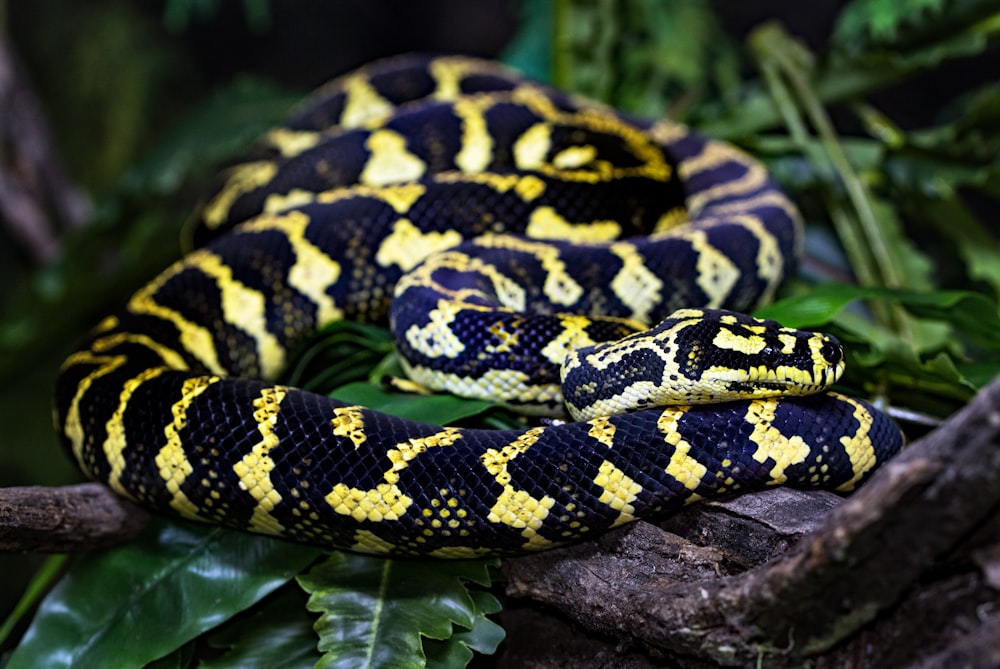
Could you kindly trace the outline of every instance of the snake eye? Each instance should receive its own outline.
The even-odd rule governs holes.
[[[835,339],[827,338],[820,350],[820,352],[825,361],[829,363],[831,366],[835,366],[839,364],[843,358],[843,350],[839,343]]]
[[[780,349],[774,346],[768,345],[761,350],[759,354],[761,360],[766,366],[773,367],[779,365],[784,357]]]

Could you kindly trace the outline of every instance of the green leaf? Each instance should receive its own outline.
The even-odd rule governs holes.
[[[362,379],[370,378],[385,362],[386,358],[391,358],[394,350],[392,336],[387,328],[353,321],[342,320],[331,323],[307,339],[292,355],[292,362],[282,376],[282,382],[318,393],[328,393],[339,386]],[[380,371],[379,373],[397,373]]]
[[[153,192],[166,193],[174,192],[191,173],[204,177],[213,166],[245,149],[248,144],[281,119],[302,95],[298,93],[289,93],[263,81],[247,77],[240,77],[196,107],[178,122],[157,146],[126,173],[121,182],[125,190],[140,194]]]
[[[57,580],[66,561],[69,556],[62,554],[48,556],[36,572],[19,600],[10,614],[0,627],[0,647],[2,647],[11,633],[22,619],[34,606],[52,584]]]
[[[462,419],[481,414],[497,406],[493,403],[483,400],[466,399],[446,394],[421,395],[389,392],[369,383],[357,382],[339,388],[331,394],[334,398],[347,403],[360,405],[399,417],[436,425],[446,425]]]
[[[551,81],[552,57],[551,45],[554,30],[553,25],[554,0],[527,0],[521,4],[518,31],[508,44],[501,55],[500,60],[524,73],[528,77],[541,81]]]
[[[858,45],[873,42],[893,42],[904,25],[926,24],[937,18],[943,11],[947,0],[854,0],[840,13],[834,33],[836,43],[856,49]]]
[[[12,655],[6,669],[71,667],[75,669],[140,667],[174,651],[196,636],[232,617],[283,584],[316,558],[320,551],[271,538],[187,523],[154,520],[140,538],[125,546],[81,556],[73,564],[61,582],[46,596],[24,638]]]
[[[498,613],[502,608],[498,600],[487,592],[475,590],[470,592],[477,612],[472,629],[458,631],[447,640],[424,639],[423,645],[429,669],[463,669],[472,658],[474,652],[490,655],[494,653],[505,637],[505,630],[485,616]]]
[[[849,303],[863,299],[878,299],[900,304],[916,316],[950,323],[960,332],[982,346],[1000,350],[1000,319],[996,303],[983,295],[969,291],[918,291],[831,283],[818,286],[807,294],[782,300],[755,311],[759,317],[777,320],[788,327],[801,328],[819,327],[834,320]]]
[[[314,627],[320,637],[319,648],[325,655],[316,666],[321,669],[373,669],[382,667],[396,669],[419,669],[426,666],[421,637],[441,640],[453,637],[455,624],[470,631],[476,629],[476,618],[482,614],[465,584],[470,581],[486,587],[490,582],[488,566],[496,561],[457,561],[443,566],[440,562],[398,561],[337,552],[298,578],[299,585],[310,594],[308,609],[322,614]],[[488,647],[489,642],[481,627],[475,642],[477,646]]]
[[[270,669],[311,669],[321,657],[316,648],[316,637],[313,627],[314,621],[305,608],[307,598],[300,589],[289,584],[267,598],[247,616],[231,620],[208,634],[207,643],[215,648],[228,649],[221,656],[200,662],[199,669],[241,669],[247,667],[266,667]]]

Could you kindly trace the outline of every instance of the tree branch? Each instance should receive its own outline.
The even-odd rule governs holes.
[[[588,544],[508,562],[508,594],[535,599],[555,608],[590,630],[634,641],[677,658],[694,658],[727,666],[746,666],[770,655],[793,667],[832,649],[899,601],[934,564],[979,527],[993,527],[998,521],[1000,489],[1000,381],[995,381],[942,427],[916,443],[874,475],[860,491],[833,510],[818,527],[781,558],[740,574],[713,576],[692,569],[661,572],[654,559],[653,576],[635,577],[634,565],[621,558],[624,533],[603,539],[604,552]],[[692,542],[673,535],[662,543],[691,567]],[[996,600],[996,592],[987,588],[989,597]]]
[[[39,103],[23,77],[8,43],[0,35],[0,220],[40,264],[53,260],[59,250],[58,226],[75,227],[83,224],[90,214],[90,202],[73,184],[63,170],[45,124]]]
[[[76,552],[118,544],[133,538],[148,523],[149,515],[140,508],[116,495],[108,487],[95,483],[56,488],[38,487],[22,487],[0,488],[0,551],[15,551],[49,553]]]

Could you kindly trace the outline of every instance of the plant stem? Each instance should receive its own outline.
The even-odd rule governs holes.
[[[872,206],[871,194],[850,163],[836,132],[810,80],[808,72],[811,56],[805,48],[793,40],[776,24],[768,24],[755,31],[750,39],[768,89],[794,140],[820,171],[833,176],[844,188],[851,206],[850,211],[844,209],[834,197],[827,197],[831,218],[857,277],[862,285],[904,286],[905,278],[894,262],[891,250]],[[897,333],[907,342],[913,344],[913,332],[908,316],[899,308],[874,304],[872,309],[881,321],[892,324]],[[819,140],[819,147],[812,141],[803,119],[803,111]]]

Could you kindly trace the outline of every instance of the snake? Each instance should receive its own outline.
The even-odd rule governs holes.
[[[736,148],[672,121],[641,119],[530,80],[501,64],[471,57],[407,55],[370,63],[321,87],[222,173],[185,230],[189,252],[132,295],[118,312],[101,320],[60,368],[55,391],[55,422],[62,444],[84,473],[126,498],[161,513],[323,547],[389,556],[456,558],[516,555],[582,540],[637,519],[654,518],[692,502],[779,485],[850,491],[902,447],[902,434],[890,418],[867,402],[828,390],[844,370],[843,350],[834,338],[752,318],[743,312],[770,300],[795,267],[803,236],[801,216],[761,163]],[[465,396],[486,398],[527,414],[522,428],[498,429],[422,424],[276,382],[294,348],[320,327],[342,320],[389,323],[405,370],[421,386]]]

